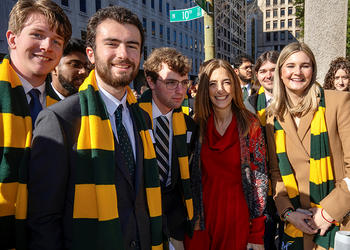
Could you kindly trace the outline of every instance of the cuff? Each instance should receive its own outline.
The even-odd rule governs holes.
[[[264,244],[264,239],[265,223],[266,217],[264,216],[260,216],[260,217],[252,219],[251,218],[250,227],[250,231],[249,235],[248,240],[249,243],[258,244]]]

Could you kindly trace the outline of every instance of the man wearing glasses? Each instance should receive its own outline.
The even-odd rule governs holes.
[[[159,177],[161,185],[162,196],[163,220],[163,231],[166,237],[170,239],[170,249],[184,249],[183,242],[185,234],[190,227],[188,224],[193,218],[193,205],[190,184],[190,173],[188,161],[193,151],[195,139],[196,126],[193,120],[181,111],[181,105],[185,97],[189,83],[188,76],[190,69],[190,60],[186,57],[172,48],[157,48],[150,55],[143,65],[146,79],[150,89],[145,92],[139,101],[141,106],[152,118],[153,124],[154,143],[159,172]]]
[[[253,87],[253,80],[252,82],[253,74],[253,63],[251,58],[247,55],[241,55],[237,57],[236,58],[234,64],[234,69],[236,73],[240,80],[241,88],[242,88],[243,100],[247,99],[250,95],[254,94],[256,91]]]

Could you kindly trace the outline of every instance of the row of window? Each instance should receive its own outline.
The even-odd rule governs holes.
[[[293,4],[293,0],[280,0],[281,1],[276,0],[270,1],[272,0],[266,0],[266,6],[271,6],[271,1],[275,7],[276,4],[277,6],[279,1],[281,5],[286,3],[288,1],[288,4]]]
[[[286,28],[285,24],[286,20],[279,20],[280,25],[278,28],[278,20],[274,20],[272,23],[272,29],[282,29]],[[288,19],[287,22],[287,26],[288,28],[292,28],[293,26],[293,19]],[[271,21],[266,21],[265,25],[266,29],[267,30],[271,29]],[[300,19],[295,19],[295,27],[299,27],[300,25]]]
[[[277,8],[273,9],[272,11],[270,9],[266,10],[265,14],[266,18],[270,18],[271,16],[271,11],[273,15],[274,18],[278,17],[278,12],[280,13],[280,17],[284,17],[285,15],[286,9],[281,7],[279,12]],[[287,12],[288,10],[288,16],[293,15],[293,9],[295,8],[291,7],[288,7]]]
[[[265,34],[265,38],[266,42],[277,41],[286,41],[286,32],[287,34],[287,39],[290,41],[296,39],[294,38],[298,39],[300,36],[300,31],[295,31],[295,38],[292,33],[288,31],[281,31],[279,32],[266,32]]]

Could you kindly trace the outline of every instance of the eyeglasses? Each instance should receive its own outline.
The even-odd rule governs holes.
[[[182,81],[171,79],[169,79],[163,80],[159,78],[157,80],[161,81],[161,82],[165,83],[167,89],[173,90],[176,89],[179,85],[180,83],[180,85],[183,89],[187,89],[190,82],[191,81],[187,79]]]
[[[253,69],[253,65],[249,66],[243,67],[241,67],[239,69],[247,71],[248,69],[251,70]]]

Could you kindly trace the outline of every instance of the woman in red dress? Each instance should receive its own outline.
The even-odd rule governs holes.
[[[263,249],[264,221],[263,211],[265,207],[267,191],[267,173],[265,159],[265,145],[258,119],[246,109],[243,103],[242,94],[239,81],[230,64],[224,60],[213,59],[203,67],[200,75],[198,91],[195,102],[195,120],[200,124],[200,166],[202,173],[204,220],[205,229],[195,231],[192,239],[187,238],[185,243],[186,249],[239,250],[251,249],[258,250]]]

